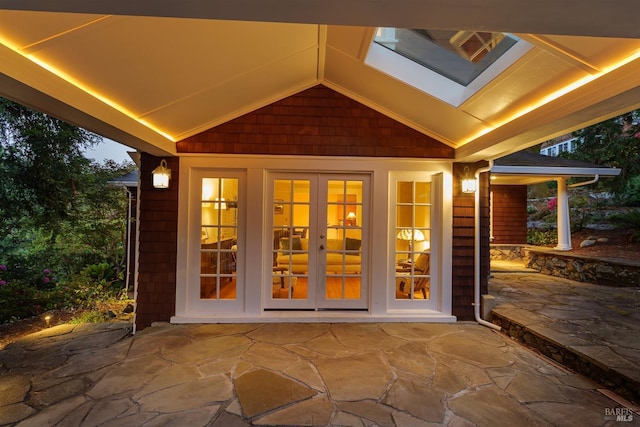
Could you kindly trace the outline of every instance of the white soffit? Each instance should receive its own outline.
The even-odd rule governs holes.
[[[450,104],[364,63],[373,38],[374,27],[355,26],[361,17],[351,12],[340,17],[344,20],[353,19],[353,24],[324,26],[316,23],[283,23],[14,11],[5,8],[36,8],[56,10],[56,5],[74,11],[112,12],[165,10],[159,15],[185,14],[191,6],[201,8],[203,17],[258,16],[281,13],[260,2],[232,3],[191,1],[177,9],[174,3],[161,0],[154,2],[78,2],[67,0],[53,3],[30,0],[0,2],[0,94],[100,133],[122,143],[149,152],[149,144],[169,153],[176,151],[174,142],[321,83],[455,148],[457,160],[466,161],[498,157],[605,118],[636,108],[640,101],[636,92],[640,86],[640,40],[526,34],[527,29],[546,28],[541,16],[533,13],[519,20],[491,13],[490,7],[468,18],[504,21],[494,29],[513,32],[532,46],[513,65],[502,70],[470,97],[466,93]],[[419,7],[429,7],[447,23],[462,17],[456,5],[427,1]],[[393,10],[397,24],[412,22],[413,8]],[[568,24],[566,34],[588,34],[589,26],[579,20]],[[626,28],[612,22],[597,30],[614,35]],[[382,25],[389,14],[368,14],[365,21]],[[559,8],[558,3],[527,3],[523,6]],[[435,23],[428,20],[410,28],[427,28]],[[328,7],[333,2],[313,3],[317,7]],[[599,5],[590,3],[582,8],[586,11]],[[42,99],[58,100],[65,108]],[[592,19],[600,18],[603,12],[593,12]],[[288,10],[293,16],[304,11]],[[310,22],[307,18],[291,22]]]

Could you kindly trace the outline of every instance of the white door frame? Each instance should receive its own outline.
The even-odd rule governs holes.
[[[288,276],[283,279],[287,287],[295,284],[294,280],[306,279],[307,283],[307,298],[296,298],[295,293],[281,298],[274,298],[272,292],[274,285],[272,267],[269,257],[264,257],[263,307],[268,310],[327,310],[338,309],[367,310],[369,306],[369,294],[370,286],[368,269],[369,249],[369,230],[371,183],[370,174],[356,173],[343,173],[337,174],[331,171],[311,173],[299,172],[273,172],[267,174],[267,187],[265,205],[265,251],[272,253],[274,214],[274,182],[279,179],[288,180],[308,180],[310,184],[309,189],[309,197],[308,268],[307,273],[295,279]],[[356,273],[330,274],[330,278],[351,278],[360,280],[360,299],[333,299],[326,298],[327,271],[325,254],[327,253],[328,232],[327,207],[329,203],[327,185],[329,181],[362,181],[362,199],[357,203],[361,207],[362,215],[358,220],[361,225],[361,252],[360,271]],[[290,275],[289,271],[282,274]],[[294,272],[291,277],[297,277]],[[289,224],[293,228],[295,224]]]

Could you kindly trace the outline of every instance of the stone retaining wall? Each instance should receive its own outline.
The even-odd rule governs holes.
[[[490,247],[490,260],[524,260],[524,248],[520,245],[504,245],[492,244]]]
[[[628,263],[596,258],[582,257],[545,249],[524,248],[524,265],[541,273],[553,276],[566,278],[572,280],[601,285],[621,287],[640,287],[640,263]]]
[[[570,279],[577,281],[609,286],[624,287],[640,287],[640,262],[624,262],[598,258],[579,256],[547,248],[525,247],[517,245],[490,245],[490,260],[522,260],[525,267],[533,269],[543,274]]]

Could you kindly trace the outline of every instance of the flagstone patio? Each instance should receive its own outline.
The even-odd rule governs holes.
[[[130,337],[130,325],[125,323],[90,325],[62,325],[28,336],[0,351],[0,425],[24,426],[167,426],[179,425],[200,426],[294,425],[393,426],[431,425],[452,426],[488,426],[607,425],[604,411],[621,405],[598,391],[598,385],[545,359],[500,333],[472,323],[442,324],[407,323],[343,324],[266,324],[156,325]]]

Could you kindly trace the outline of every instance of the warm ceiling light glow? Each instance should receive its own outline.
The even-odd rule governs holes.
[[[461,142],[462,146],[502,126],[539,108],[544,105],[557,99],[617,69],[630,63],[631,62],[640,58],[640,48],[635,53],[621,60],[603,68],[600,72],[583,77],[562,88],[550,93],[531,104],[517,111],[510,116],[501,120],[478,132],[472,136]]]
[[[5,38],[0,36],[0,43],[11,50],[58,77],[84,92],[123,114],[147,128],[175,143],[176,139],[173,136],[142,119],[138,117],[131,111],[109,98],[101,94],[54,66],[42,60],[38,59],[35,55],[23,53],[21,49]]]

